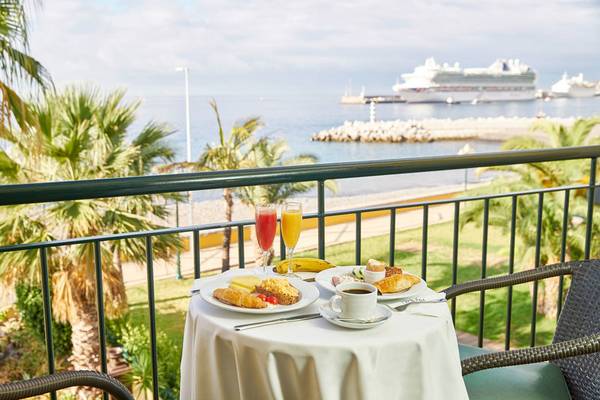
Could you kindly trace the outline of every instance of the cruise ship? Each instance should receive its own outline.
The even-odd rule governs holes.
[[[551,86],[551,90],[553,97],[591,97],[596,95],[596,84],[591,82],[585,81],[581,73],[576,76],[570,77],[565,73],[564,73],[561,79]]]
[[[474,103],[481,102],[534,100],[536,92],[535,82],[537,77],[535,71],[517,59],[497,60],[487,68],[461,68],[459,64],[450,65],[446,63],[440,65],[432,58],[428,58],[423,65],[417,66],[412,73],[402,74],[403,83],[397,82],[392,89],[409,103],[428,102],[439,102],[454,103],[469,102]]]

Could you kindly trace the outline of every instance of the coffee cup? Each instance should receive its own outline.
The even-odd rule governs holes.
[[[365,319],[369,318],[374,314],[377,301],[377,288],[371,284],[360,282],[349,282],[341,284],[336,287],[337,294],[332,297],[329,303],[330,307],[334,312],[338,313],[341,318],[356,319]]]

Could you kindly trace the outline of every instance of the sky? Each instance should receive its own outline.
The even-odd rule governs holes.
[[[582,72],[590,79],[600,79],[600,1],[507,0],[503,1],[346,0],[342,1],[313,0],[291,1],[263,0],[225,0],[199,1],[167,0],[46,0],[33,16],[30,41],[32,54],[48,68],[58,86],[81,82],[94,83],[106,88],[126,87],[131,94],[144,96],[179,95],[183,84],[183,74],[174,70],[178,66],[189,66],[192,95],[235,94],[341,94],[350,81],[356,92],[364,84],[368,93],[389,93],[397,77],[422,63],[426,57],[433,56],[439,61],[459,62],[464,66],[487,66],[497,58],[519,58],[539,73],[538,86],[547,87],[565,71],[572,73]]]

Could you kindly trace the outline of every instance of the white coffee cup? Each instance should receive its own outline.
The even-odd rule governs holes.
[[[337,294],[331,298],[329,303],[332,310],[340,315],[341,318],[364,319],[370,318],[374,314],[377,301],[377,288],[371,284],[360,282],[349,282],[341,284],[336,287]]]

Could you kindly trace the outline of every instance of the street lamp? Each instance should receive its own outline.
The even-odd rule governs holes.
[[[189,77],[189,71],[188,67],[176,67],[176,71],[180,72],[183,71],[185,79],[185,98],[186,120],[186,162],[192,162],[191,143],[191,134],[190,111]],[[191,192],[187,191],[188,203],[188,224],[193,226],[193,204]],[[176,279],[182,279],[181,266],[181,260],[180,249],[177,250],[176,271]],[[179,228],[179,203],[177,200],[176,205],[176,224]],[[192,235],[190,235],[190,244],[192,239]]]

